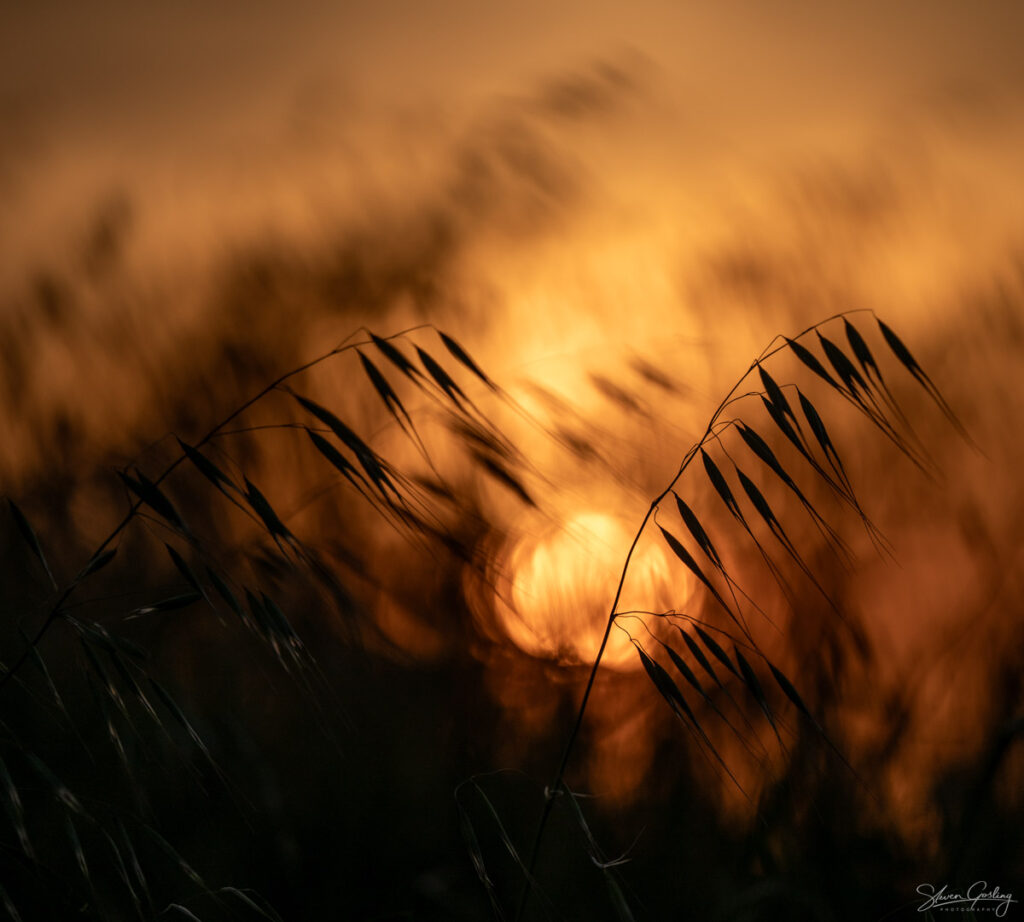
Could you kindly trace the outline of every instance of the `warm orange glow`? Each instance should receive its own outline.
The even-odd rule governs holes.
[[[509,570],[508,594],[497,598],[496,606],[501,625],[515,644],[531,655],[570,664],[591,664],[597,655],[622,567],[632,536],[625,522],[605,513],[584,511],[542,535],[521,538],[509,548],[503,565]],[[645,604],[655,605],[672,597],[667,559],[661,549],[654,545],[635,557],[628,576],[632,594],[623,598],[618,610],[624,611],[629,598],[645,600]],[[639,668],[638,658],[625,632],[613,628],[601,662],[618,670]]]
[[[240,25],[212,11],[187,27],[206,36],[193,68],[195,36],[152,20],[149,30],[172,43],[151,70],[137,67],[135,31],[69,8],[61,30],[23,4],[29,36],[4,62],[11,128],[0,147],[0,430],[0,480],[11,495],[60,483],[59,507],[83,534],[109,529],[123,512],[106,485],[115,466],[162,467],[176,450],[169,434],[194,435],[285,370],[325,351],[364,322],[382,334],[430,321],[454,334],[530,415],[527,424],[467,375],[460,379],[519,449],[534,510],[477,467],[429,402],[380,359],[441,471],[474,499],[450,514],[467,547],[464,581],[475,624],[496,649],[487,687],[515,719],[547,729],[558,708],[530,668],[576,680],[597,654],[635,527],[738,373],[772,336],[853,306],[876,307],[923,353],[995,463],[971,470],[947,429],[921,433],[951,476],[940,497],[903,482],[868,442],[848,462],[883,530],[907,529],[901,569],[865,566],[836,580],[882,656],[861,709],[873,732],[887,725],[873,692],[917,676],[914,733],[928,738],[949,673],[924,669],[943,642],[981,676],[1006,627],[971,617],[1003,576],[977,575],[965,564],[982,550],[1008,572],[1018,571],[1020,436],[1019,330],[1022,150],[1017,4],[989,18],[919,1],[900,14],[827,4],[771,14],[757,7],[639,3],[626,14],[575,3],[495,9],[449,0],[449,18],[408,3],[393,17],[338,4],[283,28],[267,10]],[[440,659],[462,638],[445,619],[457,579],[404,536],[386,528],[291,431],[217,442],[217,462],[245,466],[311,544],[339,545],[337,564],[374,623],[373,640],[409,658]],[[626,631],[647,646],[646,627],[627,617],[611,633],[602,662],[636,693],[590,715],[618,740],[600,773],[638,783],[667,709],[647,683]],[[372,392],[354,360],[304,377],[301,389],[335,409],[399,467],[432,473]],[[653,532],[637,546],[618,611],[693,611],[694,581]],[[777,617],[786,634],[763,633],[780,659],[809,641],[804,610]],[[893,771],[925,798],[934,760],[904,757]],[[248,548],[254,523],[229,511],[218,527],[226,545]],[[292,403],[260,404],[239,425],[268,426],[291,420]],[[978,708],[962,694],[944,705],[963,740]],[[734,528],[715,501],[708,528]],[[970,622],[980,640],[969,649],[955,632]],[[935,525],[920,518],[926,505],[948,515]]]

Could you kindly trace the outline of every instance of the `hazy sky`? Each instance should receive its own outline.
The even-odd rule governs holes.
[[[649,54],[678,81],[738,108],[738,118],[762,108],[776,113],[817,107],[875,105],[945,85],[1020,81],[1024,10],[1016,1],[969,4],[928,0],[900,3],[813,3],[808,0],[704,4],[650,1],[632,4],[558,3],[478,4],[457,0],[429,3],[400,2],[202,3],[191,0],[137,4],[113,0],[5,5],[0,33],[0,78],[6,107],[26,105],[86,132],[119,134],[143,128],[165,138],[188,125],[262,118],[307,84],[328,80],[398,100],[433,93],[457,96],[515,87],[524,79],[629,45]]]
[[[939,117],[960,130],[1019,124],[1022,112],[1024,5],[1013,1],[968,4],[935,0],[899,3],[737,2],[544,3],[398,2],[208,3],[204,2],[51,2],[6,4],[0,18],[0,181],[7,204],[0,221],[4,271],[32,260],[113,192],[126,191],[153,220],[189,227],[185,237],[273,220],[307,207],[310,196],[325,202],[340,159],[386,176],[405,173],[436,154],[437,133],[453,132],[499,98],[531,94],[546,81],[586,71],[597,60],[629,61],[646,95],[645,119],[589,143],[597,156],[615,152],[639,174],[675,169],[699,185],[701,165],[741,161],[755,171],[775,168],[777,158],[848,152],[892,130]]]

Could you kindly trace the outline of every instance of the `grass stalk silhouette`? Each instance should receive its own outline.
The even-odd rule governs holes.
[[[761,652],[747,623],[743,603],[766,615],[733,575],[700,518],[680,495],[683,475],[703,470],[705,491],[721,500],[721,523],[748,537],[785,592],[780,553],[840,614],[758,484],[758,471],[808,514],[822,540],[840,557],[845,546],[801,486],[808,475],[860,519],[880,551],[886,546],[862,508],[822,414],[798,385],[777,383],[766,364],[785,351],[923,471],[930,467],[864,336],[851,321],[861,310],[829,316],[790,337],[777,337],[748,367],[716,406],[699,440],[687,451],[670,481],[651,501],[627,549],[599,644],[524,861],[494,806],[476,781],[464,784],[485,807],[525,879],[515,907],[515,920],[522,922],[538,889],[545,837],[557,802],[568,803],[592,860],[605,873],[613,906],[621,918],[633,918],[626,898],[611,872],[622,860],[606,860],[567,781],[611,634],[623,616],[639,617],[656,645],[648,651],[630,635],[648,678],[695,739],[739,788],[671,673],[654,655],[659,648],[678,674],[707,701],[698,673],[725,688],[714,668],[724,668],[764,714],[781,747],[783,726],[760,681],[769,677],[810,726],[845,760],[801,695],[798,686]],[[312,698],[325,680],[277,601],[257,586],[241,585],[237,593],[160,487],[187,461],[267,536],[284,561],[302,561],[319,577],[331,581],[331,572],[292,532],[266,495],[241,471],[231,477],[200,451],[216,437],[265,427],[228,427],[272,392],[288,393],[318,424],[286,423],[284,429],[305,429],[319,456],[386,520],[427,542],[448,537],[415,485],[328,408],[292,390],[292,378],[343,353],[356,352],[362,372],[392,420],[439,479],[411,414],[384,371],[395,374],[452,416],[454,431],[480,472],[513,492],[526,504],[534,502],[506,458],[522,460],[449,371],[418,343],[413,361],[398,346],[426,328],[434,329],[448,354],[462,370],[523,415],[523,411],[455,340],[426,323],[384,337],[356,332],[329,351],[274,378],[190,444],[178,439],[181,452],[151,481],[137,469],[118,472],[131,498],[129,510],[93,551],[76,577],[59,590],[41,545],[20,508],[11,503],[13,519],[29,551],[40,561],[58,597],[0,678],[0,692],[8,694],[29,660],[46,665],[39,648],[55,624],[64,620],[78,637],[115,750],[134,785],[132,765],[115,725],[121,718],[130,734],[141,732],[127,705],[147,714],[166,736],[173,726],[198,750],[221,784],[231,786],[193,723],[127,643],[100,623],[71,615],[69,601],[79,585],[114,561],[117,539],[142,515],[163,525],[208,563],[204,577],[168,543],[167,554],[191,590],[134,608],[131,617],[173,611],[205,599],[216,610],[228,609],[270,647],[284,668]],[[639,612],[618,610],[638,547],[654,522],[676,561],[689,572],[696,590],[727,615],[732,628],[722,629],[686,614],[669,640],[654,635]],[[68,837],[79,867],[89,870],[90,840],[114,835],[28,747],[21,755],[64,806]],[[936,386],[896,334],[876,316],[879,332],[893,359],[909,373],[963,438],[969,438]],[[143,823],[137,828],[213,900],[241,902],[262,918],[275,918],[259,896],[235,888],[210,889],[156,830]],[[484,866],[480,843],[457,793],[460,824],[492,910],[501,917],[500,897]],[[17,782],[0,761],[6,791],[4,798],[29,864],[33,854]],[[775,453],[773,442],[788,445],[806,469],[798,478]],[[103,919],[92,879],[86,872],[87,899]],[[823,335],[841,322],[847,347]],[[762,422],[738,415],[760,400]],[[134,848],[131,835],[123,831],[118,861]],[[801,341],[816,335],[822,358]],[[127,873],[123,878],[134,900],[138,886]],[[717,715],[746,744],[731,722],[712,704]],[[164,909],[192,914],[178,902]],[[725,444],[732,431],[739,437],[733,449]],[[678,513],[682,532],[667,519]],[[47,672],[55,700],[61,698]],[[757,734],[739,711],[753,738]]]
[[[82,579],[99,569],[95,564],[102,560],[104,565],[113,558],[104,556],[109,547],[133,520],[146,501],[141,498],[131,504],[129,510],[121,520],[96,547],[80,573],[64,590],[24,649],[11,666],[6,668],[0,679],[0,691],[14,677],[37,648],[47,633],[60,616],[63,606]],[[265,386],[216,424],[191,447],[198,449],[205,445],[232,422],[265,397],[294,377],[343,353],[368,344],[373,340],[349,344],[346,340],[329,351],[285,372]],[[168,465],[152,482],[153,487],[159,487],[189,456],[189,452],[183,451],[181,455]],[[388,340],[402,337],[430,326],[422,323],[388,336]]]
[[[791,440],[829,488],[860,512],[860,506],[818,414],[807,412],[808,403],[801,392],[807,420],[816,435],[827,462],[831,446],[836,476],[835,480],[816,462],[785,420],[786,413],[800,426],[783,393],[763,366],[770,358],[787,350],[884,434],[922,472],[929,473],[908,440],[915,435],[904,436],[897,427],[900,423],[909,428],[907,417],[897,405],[863,336],[848,318],[865,312],[874,317],[893,355],[926,391],[963,439],[974,444],[940,392],[898,336],[868,308],[840,312],[816,322],[791,337],[776,336],[733,385],[714,410],[701,438],[689,449],[667,486],[652,500],[627,549],[601,639],[553,779],[544,792],[544,801],[526,863],[527,874],[515,913],[516,922],[522,921],[527,909],[543,841],[557,799],[564,794],[566,774],[582,728],[600,666],[613,628],[620,614],[618,606],[637,547],[652,519],[699,453],[709,463],[703,446],[722,435],[719,426],[723,413],[737,401],[759,395],[777,428]],[[805,499],[768,446],[740,422],[729,419],[724,428],[735,427],[760,460],[799,496],[818,523],[821,518]],[[774,730],[774,723],[753,670],[736,645],[735,652],[740,673],[721,655],[720,660],[744,681],[757,698]],[[838,319],[843,321],[850,349],[863,370],[862,376],[842,349],[822,336],[821,330]],[[724,607],[728,607],[676,538],[661,529],[672,549]],[[776,682],[793,704],[808,718],[815,721],[792,682],[765,658]],[[737,468],[735,469],[748,496],[771,527],[775,516],[763,507],[764,500],[756,486]],[[799,341],[812,333],[816,334],[836,377]],[[648,673],[657,686],[662,682],[660,668],[636,645]],[[739,393],[753,373],[759,372],[766,390]],[[692,534],[703,547],[700,524],[691,518],[686,522]],[[728,487],[712,476],[713,484],[729,506]],[[667,698],[685,706],[677,689],[671,688]],[[876,400],[868,383],[873,371],[880,400]],[[897,419],[890,422],[881,407],[890,407]],[[732,618],[753,646],[748,629]],[[865,525],[873,530],[870,520],[861,512]],[[808,577],[817,585],[817,581],[800,561]],[[687,713],[702,734],[695,718],[687,707]],[[797,556],[787,539],[787,551]],[[755,537],[762,555],[766,553]],[[677,661],[679,656],[667,647]]]

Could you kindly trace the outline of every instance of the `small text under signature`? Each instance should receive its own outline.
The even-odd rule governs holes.
[[[1005,917],[1011,905],[1018,902],[1011,893],[1004,892],[997,886],[990,887],[987,881],[976,881],[966,891],[952,890],[945,884],[940,887],[927,883],[919,884],[916,892],[926,899],[918,908],[918,912],[925,912],[933,910],[960,911],[990,911],[1000,918]]]

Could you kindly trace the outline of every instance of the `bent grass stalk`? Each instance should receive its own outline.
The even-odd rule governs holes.
[[[80,621],[70,614],[69,599],[82,582],[111,563],[118,551],[115,541],[135,519],[157,522],[208,556],[160,485],[187,459],[223,495],[268,533],[285,559],[288,547],[344,597],[343,592],[315,555],[304,556],[306,550],[279,517],[264,494],[243,474],[244,489],[197,449],[228,432],[231,423],[273,391],[290,392],[286,381],[339,354],[353,350],[368,364],[358,347],[373,345],[394,363],[402,353],[388,342],[428,328],[436,331],[449,355],[492,390],[497,389],[457,342],[427,322],[382,338],[361,327],[329,351],[278,376],[229,413],[192,446],[178,438],[181,453],[152,481],[137,469],[116,471],[130,498],[129,509],[62,591],[53,586],[56,597],[33,636],[19,629],[24,646],[10,667],[0,663],[0,691],[13,679],[20,687],[22,667],[31,659],[39,664],[63,713],[63,703],[38,648],[58,620],[75,630],[88,668],[87,677],[96,696],[110,740],[135,794],[140,794],[119,726],[121,720],[134,737],[142,732],[130,713],[126,697],[137,703],[168,739],[171,734],[153,704],[159,704],[185,733],[237,802],[236,794],[205,743],[167,689],[150,676],[135,658],[146,656],[140,648],[107,632],[98,622]],[[246,626],[269,644],[286,671],[295,675],[307,692],[313,692],[302,669],[310,665],[304,646],[276,602],[263,592],[242,587],[248,612],[212,564],[205,571],[217,593]],[[334,462],[385,499],[374,504],[378,511],[390,511],[419,525],[401,490],[409,481],[332,413],[309,401],[298,398],[313,414],[323,416],[365,472],[366,478],[336,450]],[[172,563],[193,590],[134,609],[125,619],[182,608],[202,599],[214,603],[187,561],[165,542]],[[430,378],[412,367],[420,390],[435,401],[440,393],[464,412],[462,401],[472,404],[452,377],[426,351],[416,348]],[[30,748],[21,747],[22,756],[67,808],[94,826],[100,835],[113,845],[110,834]],[[144,821],[140,826],[205,894],[219,901],[219,894],[231,894],[266,918],[275,918],[242,892],[229,887],[212,892],[169,845]],[[19,792],[13,781],[0,787],[0,797],[13,817],[27,861],[42,869],[26,834],[21,836]],[[82,895],[87,904],[99,905],[76,826],[68,813],[66,834],[87,889]],[[37,537],[19,507],[11,500],[9,509],[20,536],[53,583],[51,572]],[[127,872],[120,874],[135,907],[139,907],[138,895]],[[380,394],[379,371],[369,379]],[[190,913],[174,902],[165,907]],[[201,775],[189,770],[202,790]],[[352,342],[363,331],[370,338]],[[125,868],[117,851],[118,871]],[[0,771],[0,782],[7,780],[5,771]],[[7,891],[0,891],[7,906]],[[303,426],[314,440],[319,437]]]
[[[61,616],[64,604],[84,578],[110,561],[113,555],[108,549],[110,544],[128,527],[144,504],[142,499],[134,500],[123,518],[99,544],[78,576],[67,585],[19,656],[0,678],[0,692],[26,663],[53,625]],[[349,342],[351,335],[329,351],[282,374],[264,387],[215,425],[195,443],[194,448],[202,447],[247,410],[292,378],[340,354],[374,342],[378,337],[358,342]],[[152,482],[152,486],[157,487],[173,473],[188,456],[184,451]],[[425,328],[431,328],[432,324],[419,324],[386,337],[384,341],[396,339]]]
[[[575,744],[580,733],[596,678],[612,629],[618,616],[618,606],[632,559],[640,539],[662,500],[668,496],[711,431],[727,402],[757,365],[757,360],[734,386],[715,412],[700,442],[690,450],[671,481],[651,503],[641,523],[634,536],[627,552],[600,645],[590,672],[572,729],[569,735],[553,782],[545,791],[545,801],[527,863],[528,872],[531,878],[535,871],[545,831],[556,798],[563,788],[564,778]],[[528,902],[531,887],[529,877],[524,887],[515,918],[518,922],[522,919]]]
[[[897,336],[869,307],[840,312],[814,323],[792,337],[776,336],[740,377],[715,409],[700,440],[690,448],[668,485],[652,500],[627,550],[602,638],[552,784],[545,788],[545,799],[526,865],[526,878],[514,919],[521,922],[527,908],[544,836],[557,797],[565,791],[564,779],[584,721],[597,676],[612,629],[619,615],[618,608],[628,571],[640,539],[663,500],[667,498],[704,444],[718,437],[722,414],[734,403],[745,398],[760,395],[771,413],[771,399],[781,400],[775,407],[797,420],[777,385],[762,367],[769,358],[788,348],[810,370],[886,436],[926,476],[932,475],[915,451],[911,450],[874,401],[867,384],[843,352],[829,340],[823,339],[819,330],[827,324],[842,317],[853,352],[867,373],[870,366],[881,383],[880,371],[857,329],[851,336],[848,316],[868,312],[876,319],[886,343],[899,362],[921,384],[961,436],[976,447],[935,386]],[[861,511],[816,411],[808,419],[829,463],[836,468],[842,486],[836,483],[794,439],[798,449],[836,494],[853,505],[874,538],[874,528]],[[755,445],[749,435],[743,440],[800,498],[805,505],[809,505],[782,470],[771,452],[755,434]],[[812,332],[817,333],[828,359],[844,383],[840,384],[798,340]],[[766,660],[785,695],[804,713],[811,714],[788,679]],[[738,394],[743,384],[757,369],[767,390]],[[751,668],[737,648],[736,656],[749,688],[761,689]],[[744,436],[743,424],[738,420],[726,420],[723,428],[734,427]],[[861,398],[858,384],[871,401],[870,406]],[[750,482],[737,467],[737,472],[745,486]],[[791,430],[775,421],[787,438]],[[801,403],[807,413],[808,402],[801,392]],[[887,404],[894,403],[886,386]],[[816,526],[820,517],[811,509]],[[905,419],[897,407],[899,418]]]

